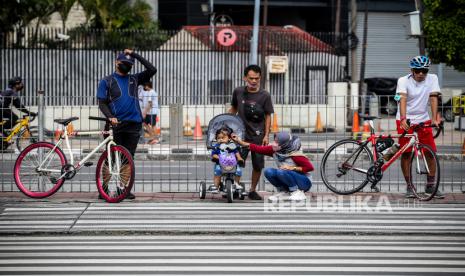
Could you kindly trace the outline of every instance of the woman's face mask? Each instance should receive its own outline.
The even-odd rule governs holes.
[[[132,66],[127,64],[123,62],[122,62],[117,65],[119,70],[123,73],[125,74],[129,73],[132,68]]]
[[[18,85],[16,85],[16,90],[19,91],[23,90],[24,86],[22,83]]]

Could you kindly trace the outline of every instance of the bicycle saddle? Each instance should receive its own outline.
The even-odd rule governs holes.
[[[53,121],[59,124],[65,125],[65,126],[69,124],[71,122],[79,119],[79,117],[69,117],[71,118],[63,119],[56,119]]]
[[[363,115],[358,116],[362,119],[366,120],[370,120],[379,119],[381,118],[376,116]]]

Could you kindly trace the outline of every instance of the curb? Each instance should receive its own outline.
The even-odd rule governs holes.
[[[192,161],[199,161],[210,160],[210,153],[203,147],[201,148],[140,148],[136,150],[136,160],[155,160],[159,161],[170,160],[181,161],[179,160]],[[460,153],[437,153],[439,160],[452,161],[458,161],[460,162],[465,161],[465,155]],[[302,150],[304,154],[313,159],[323,155],[326,149],[324,148],[307,148]],[[78,160],[93,150],[94,149],[72,149],[75,158]],[[6,158],[2,156],[1,160],[15,160],[17,155],[16,155],[14,150],[9,149],[4,151],[0,151],[0,154],[8,154],[12,158]],[[96,160],[100,157],[98,153],[89,160]]]

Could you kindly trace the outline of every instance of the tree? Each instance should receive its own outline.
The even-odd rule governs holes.
[[[459,71],[465,71],[465,49],[464,45],[465,37],[465,0],[424,0],[423,28],[426,38],[427,48],[430,56],[434,62],[443,62]]]
[[[133,1],[129,0],[78,0],[86,13],[87,20],[92,20],[92,26],[98,28],[102,28],[107,31],[111,31],[117,29],[142,29],[153,28],[156,26],[150,17],[151,6],[142,0],[137,0]]]
[[[5,33],[13,29],[14,27],[21,19],[19,12],[21,9],[21,4],[16,1],[4,1],[1,6],[0,9],[0,31],[1,33]]]
[[[57,4],[55,0],[29,0],[30,5],[28,11],[23,15],[22,19],[24,26],[27,26],[32,20],[37,19],[33,37],[31,41],[31,46],[34,46],[38,40],[38,34],[39,28],[41,23],[47,23],[49,18],[51,14],[58,10]]]
[[[86,16],[86,24],[84,25],[88,26],[93,17],[95,16],[96,2],[95,0],[77,0],[80,5],[82,6]]]
[[[62,28],[64,33],[66,30],[66,21],[68,17],[70,11],[74,4],[75,4],[76,0],[56,0],[56,4],[57,8],[62,20]]]

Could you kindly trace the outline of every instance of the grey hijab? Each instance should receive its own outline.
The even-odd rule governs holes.
[[[279,146],[275,153],[275,154],[279,161],[282,161],[290,156],[294,153],[300,150],[301,146],[301,142],[299,137],[292,135],[288,132],[282,132],[275,134],[275,140]]]

